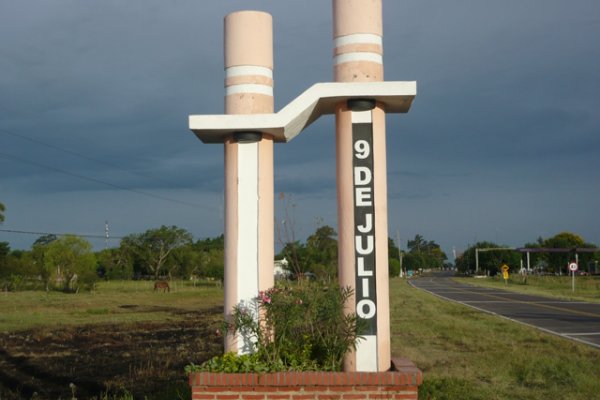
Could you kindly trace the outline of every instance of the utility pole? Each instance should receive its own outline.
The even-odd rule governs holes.
[[[404,276],[403,271],[403,258],[402,254],[400,238],[399,231],[398,229],[396,232],[396,240],[399,253],[399,262],[400,268],[399,277],[401,278]]]
[[[105,220],[105,249],[108,249],[109,233],[109,225],[107,220]]]

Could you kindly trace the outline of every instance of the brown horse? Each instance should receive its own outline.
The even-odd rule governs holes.
[[[170,287],[167,281],[156,281],[154,285],[154,291],[161,290],[162,288],[163,292],[167,291],[170,292]]]

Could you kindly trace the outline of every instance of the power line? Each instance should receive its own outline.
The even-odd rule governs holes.
[[[0,128],[0,132],[5,134],[25,140],[57,150],[62,152],[68,154],[90,161],[120,170],[131,174],[140,176],[144,178],[154,180],[158,182],[172,186],[173,183],[142,172],[133,171],[125,169],[117,165],[98,159],[86,155],[78,152],[55,145],[24,135],[15,133],[6,129]]]
[[[109,238],[103,235],[80,234],[66,233],[41,232],[6,229],[0,229],[0,232],[10,233],[23,234],[36,235],[41,236],[48,235],[63,236],[72,235],[80,237],[98,239],[104,239],[108,240]],[[123,237],[117,236],[111,236],[110,239],[123,239]]]
[[[196,208],[201,208],[200,205],[179,200],[170,198],[163,196],[126,187],[114,184],[94,178],[63,170],[55,167],[29,160],[19,157],[1,152],[0,153],[0,157],[36,166],[42,168],[47,169],[80,179],[89,181],[115,188],[121,190],[127,191],[138,194],[151,197],[162,200],[176,203]]]

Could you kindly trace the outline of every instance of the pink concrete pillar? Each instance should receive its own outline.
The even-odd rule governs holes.
[[[225,140],[225,316],[230,315],[234,305],[247,305],[251,310],[255,306],[253,302],[259,291],[273,287],[274,235],[273,231],[274,209],[273,156],[273,137],[259,132],[238,132]],[[272,17],[266,13],[254,11],[242,11],[229,14],[225,19],[225,114],[273,113],[274,109],[273,84]],[[226,336],[225,350],[246,354],[251,348],[241,337]]]
[[[360,341],[356,350],[345,359],[346,371],[387,371],[391,365],[388,270],[387,183],[385,131],[385,113],[382,106],[370,98],[340,103],[336,109],[336,126],[339,248],[339,283],[354,289],[354,298],[347,307],[365,321],[368,326],[364,341]],[[383,81],[382,40],[382,0],[333,0],[334,32],[334,77],[336,82],[354,82]]]

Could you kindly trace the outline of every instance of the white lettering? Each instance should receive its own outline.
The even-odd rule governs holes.
[[[357,228],[359,232],[363,233],[367,233],[371,231],[373,227],[373,216],[371,213],[367,213],[366,215],[365,213],[365,225],[357,225]]]
[[[362,188],[355,188],[356,206],[372,206],[371,195],[371,188],[369,187],[364,187]]]
[[[368,319],[372,318],[375,314],[376,312],[376,308],[375,304],[372,300],[368,299],[363,299],[358,302],[356,306],[356,311],[358,316],[363,319]],[[364,311],[365,307],[367,308],[367,312]]]
[[[355,236],[355,245],[357,253],[363,255],[367,255],[372,253],[374,248],[374,239],[373,235],[368,235],[366,236],[367,242],[367,247],[363,249],[362,242],[362,236]]]
[[[371,183],[372,179],[372,174],[371,170],[367,167],[363,166],[358,166],[354,167],[354,183],[356,186],[363,185],[367,185]]]
[[[368,298],[370,296],[369,291],[369,279],[367,278],[363,278],[362,280],[362,284],[363,288],[362,289],[362,293],[363,297],[367,297]]]
[[[366,159],[370,154],[370,147],[369,143],[365,140],[359,140],[355,142],[354,146],[355,152],[356,150],[355,156],[359,159]]]
[[[371,270],[372,271],[365,270],[365,266],[364,259],[363,257],[358,257],[357,259],[358,269],[358,273],[357,271],[358,276],[373,276],[373,271]]]

